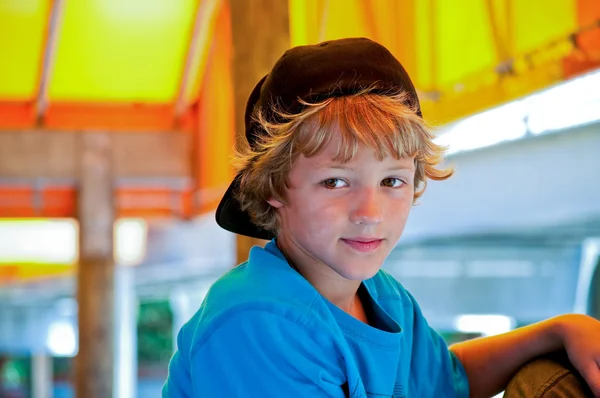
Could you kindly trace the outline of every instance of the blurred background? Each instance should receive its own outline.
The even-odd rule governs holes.
[[[195,312],[213,281],[246,257],[249,246],[260,243],[222,231],[214,222],[215,207],[234,174],[229,164],[233,146],[244,125],[241,116],[249,91],[288,47],[350,36],[367,36],[387,46],[404,64],[419,91],[426,120],[435,127],[439,143],[449,146],[447,163],[457,170],[449,181],[431,184],[411,215],[405,234],[384,266],[415,295],[430,323],[451,343],[477,336],[495,334],[563,313],[578,312],[600,317],[600,89],[600,1],[594,0],[105,0],[0,0],[0,398],[157,397],[166,377],[168,361],[176,347],[176,332]]]

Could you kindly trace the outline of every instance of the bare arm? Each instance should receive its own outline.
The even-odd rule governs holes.
[[[562,348],[559,318],[554,318],[518,329],[511,332],[500,335],[475,339],[453,345],[449,348],[460,360],[464,367],[468,377],[471,397],[490,397],[502,391],[516,371],[529,361],[536,357]]]

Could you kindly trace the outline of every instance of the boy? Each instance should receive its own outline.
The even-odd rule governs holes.
[[[213,285],[196,315],[183,327],[178,336],[178,351],[172,359],[163,397],[487,397],[502,391],[515,371],[531,358],[563,347],[595,392],[600,394],[600,324],[591,318],[573,315],[560,317],[500,336],[470,341],[448,348],[440,336],[429,327],[413,297],[395,279],[379,268],[401,235],[414,200],[423,193],[427,179],[446,180],[452,171],[436,169],[442,159],[442,149],[432,142],[433,136],[422,120],[417,93],[402,66],[382,45],[361,38],[331,41],[312,46],[296,47],[286,52],[250,95],[245,115],[248,146],[236,155],[238,174],[217,209],[217,223],[229,231],[271,241],[263,248],[252,248],[248,261],[227,273]]]

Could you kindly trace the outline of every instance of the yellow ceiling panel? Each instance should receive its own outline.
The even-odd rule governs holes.
[[[54,68],[49,89],[50,100],[85,101],[172,102],[176,99],[196,9],[196,0],[102,0],[66,1]]]
[[[513,0],[514,5],[513,16],[513,30],[514,50],[516,54],[522,54],[533,51],[542,47],[553,40],[565,38],[571,33],[577,30],[577,5],[575,0],[555,0],[551,1],[543,0],[533,0],[523,1],[518,3]]]
[[[417,47],[417,69],[419,73],[417,78],[416,85],[424,89],[432,89],[439,88],[459,82],[466,77],[481,70],[492,67],[497,62],[485,2],[480,0],[436,0],[429,2],[417,2],[417,21],[416,25]]]
[[[289,0],[290,37],[291,46],[296,46],[310,44],[314,44],[318,42],[321,35],[320,29],[322,25],[323,18],[327,18],[328,10],[326,9],[327,5],[331,0]]]
[[[324,40],[331,40],[348,37],[373,37],[374,32],[370,32],[368,27],[365,13],[363,7],[365,6],[370,7],[370,4],[363,4],[364,0],[329,0],[326,5],[327,8],[324,15],[326,16],[326,27],[324,30]]]
[[[576,29],[577,3],[573,0],[533,0],[525,2],[516,0],[382,0],[375,1],[356,0],[290,0],[291,45],[317,42],[321,39],[332,39],[351,36],[366,36],[382,42],[408,66],[417,87],[424,91],[437,90],[447,91],[462,85],[472,86],[496,78],[494,70],[502,62],[529,51],[540,48],[555,38],[563,37]]]
[[[290,40],[290,45],[293,47],[310,43],[309,37],[310,31],[309,27],[319,25],[313,21],[309,19],[316,19],[317,13],[316,11],[313,12],[309,11],[309,6],[314,6],[315,0],[289,0],[289,14]]]
[[[0,5],[0,97],[4,100],[28,100],[34,98],[36,94],[38,78],[43,54],[43,47],[50,0],[1,0]]]
[[[291,46],[311,44],[326,40],[331,40],[348,37],[357,37],[361,36],[373,38],[374,32],[369,32],[367,17],[364,13],[364,2],[360,0],[289,0]]]

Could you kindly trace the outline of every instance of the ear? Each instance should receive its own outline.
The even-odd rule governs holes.
[[[283,207],[283,203],[278,200],[274,198],[270,198],[267,202],[268,203],[273,207],[277,209]]]

